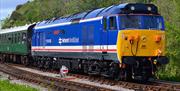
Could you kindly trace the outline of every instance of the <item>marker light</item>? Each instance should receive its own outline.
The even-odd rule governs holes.
[[[133,44],[134,39],[135,40],[134,36],[128,36],[128,40],[130,41],[130,44]]]
[[[135,10],[135,7],[133,6],[131,6],[131,10]]]
[[[150,11],[153,9],[150,7],[147,8],[149,12]]]
[[[155,38],[155,42],[157,42],[157,43],[161,41],[161,36],[160,35],[156,35]]]

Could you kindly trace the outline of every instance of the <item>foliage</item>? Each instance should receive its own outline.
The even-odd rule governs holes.
[[[0,80],[0,91],[39,91],[37,89],[33,88],[32,88],[28,86],[23,85],[13,84],[6,80]]]
[[[50,19],[50,18],[63,16],[85,11],[108,6],[115,4],[131,2],[144,3],[152,3],[158,6],[161,15],[164,16],[166,24],[166,30],[167,44],[167,48],[166,53],[167,51],[167,56],[169,56],[170,62],[168,65],[160,69],[160,71],[156,74],[162,79],[166,79],[180,81],[180,54],[180,4],[180,0],[34,0],[33,2],[29,2],[23,5],[18,6],[14,12],[12,14],[10,18],[5,19],[3,24],[3,28],[8,28],[8,27],[24,25],[27,23],[31,23],[41,21],[46,19]]]
[[[167,66],[161,68],[159,72],[157,74],[160,79],[176,81],[178,81],[180,82],[180,50],[180,5],[180,1],[178,0],[157,0],[153,2],[159,7],[160,12],[165,19],[166,23],[166,40],[167,38],[166,46],[167,50],[166,51],[168,58],[169,56],[170,62]]]
[[[166,66],[161,68],[157,74],[157,75],[160,79],[167,80],[176,81],[180,82],[180,60],[179,62],[180,58],[179,56],[180,54],[180,35],[179,37],[180,33],[180,29],[179,29],[175,26],[171,25],[173,24],[168,23],[166,24],[167,30],[166,29],[167,33],[166,31],[167,43],[167,52],[166,50],[168,57],[169,55],[170,63]]]

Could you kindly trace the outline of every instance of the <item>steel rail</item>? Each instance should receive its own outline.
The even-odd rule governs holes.
[[[15,67],[13,67],[13,63],[10,67],[10,65],[3,65],[1,63],[0,68],[0,70],[15,77],[22,79],[31,81],[35,81],[37,83],[42,83],[53,86],[54,87],[61,89],[66,89],[80,91],[111,91],[114,89],[108,88],[110,89],[106,88],[103,87],[86,84],[79,83],[67,80],[55,78],[44,76],[37,74],[25,71],[26,70],[21,70]],[[158,80],[150,82],[146,84],[142,84],[133,82],[117,81],[106,79],[105,79],[101,77],[87,76],[88,75],[74,74],[71,73],[67,75],[69,76],[76,77],[76,78],[90,80],[88,81],[99,83],[101,84],[105,84],[111,86],[118,86],[124,88],[141,91],[180,91],[180,84],[177,82],[162,81]],[[23,66],[21,65],[17,65],[17,64],[14,66]],[[56,71],[54,72],[50,72],[52,73],[57,73]],[[22,74],[20,75],[16,75],[20,73]],[[25,67],[24,65],[23,67]],[[35,69],[37,69],[36,67]],[[49,72],[51,71],[47,71]]]

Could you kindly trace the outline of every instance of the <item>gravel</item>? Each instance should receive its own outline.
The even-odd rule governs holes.
[[[90,84],[91,85],[95,85],[100,87],[109,88],[116,91],[135,91],[133,90],[124,88],[116,85],[112,86],[111,85],[103,84],[96,82],[89,81],[88,79],[82,79],[71,76],[67,76],[63,78],[59,76],[61,75],[59,74],[57,74],[48,72],[44,72],[39,70],[28,68],[16,66],[15,67],[20,69],[23,70],[24,70],[38,74],[40,74],[46,76],[57,78],[62,79],[68,80],[80,83]]]

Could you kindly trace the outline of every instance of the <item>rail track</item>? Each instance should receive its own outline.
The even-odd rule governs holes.
[[[107,79],[104,79],[100,77],[87,76],[83,75],[75,74],[68,74],[68,77],[66,78],[62,78],[54,76],[50,76],[41,74],[37,74],[41,72],[32,72],[27,69],[31,69],[32,68],[28,68],[16,65],[15,66],[7,64],[0,64],[0,71],[1,71],[14,77],[28,81],[40,84],[44,84],[59,91],[67,90],[68,91],[112,91],[123,90],[127,90],[146,91],[180,91],[180,83],[169,82],[163,81],[154,81],[147,84],[141,84],[129,82],[120,81],[116,81]],[[53,72],[52,74],[54,74]]]
[[[17,78],[20,79],[35,83],[42,84],[43,84],[54,89],[58,91],[108,91],[119,90],[117,89],[122,90],[126,90],[128,89],[118,88],[110,88],[103,84],[101,85],[96,85],[93,81],[92,83],[84,82],[80,81],[85,79],[82,78],[80,79],[74,77],[66,78],[55,77],[49,76],[42,74],[38,74],[36,71],[36,73],[28,71],[27,70],[28,69],[13,66],[12,65],[4,64],[0,64],[0,71],[1,71],[12,76]],[[24,70],[22,69],[26,69]],[[102,86],[103,85],[105,86]]]

